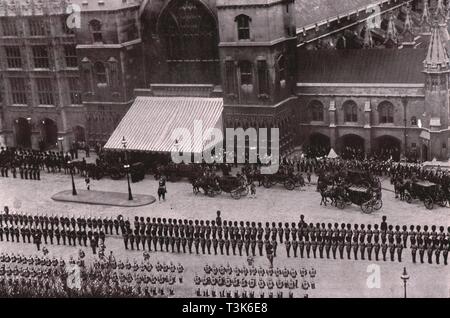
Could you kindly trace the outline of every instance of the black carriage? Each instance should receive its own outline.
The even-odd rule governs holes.
[[[201,167],[195,164],[177,164],[171,163],[165,166],[161,166],[157,168],[154,175],[156,180],[161,176],[165,176],[169,182],[175,182],[179,181],[184,178],[188,178],[191,182],[194,178],[195,179],[200,176],[202,171]]]
[[[296,179],[292,176],[282,173],[278,173],[274,174],[268,175],[263,176],[263,178],[262,183],[265,188],[270,188],[278,184],[283,184],[286,189],[290,191],[294,190],[296,186],[296,184],[298,184]]]
[[[437,204],[443,207],[445,207],[447,203],[445,197],[440,189],[439,185],[428,181],[419,181],[417,182],[409,182],[410,186],[406,188],[405,193],[405,199],[407,203],[412,203],[413,200],[417,199],[423,202],[426,208],[430,210],[434,209],[434,204]]]
[[[230,193],[231,197],[237,200],[244,196],[248,196],[248,188],[245,184],[242,179],[235,176],[224,176],[220,177],[215,177],[201,178],[193,181],[193,190],[196,196],[200,191],[200,187],[204,192],[206,196],[214,197],[222,193]]]
[[[351,184],[357,186],[365,187],[366,188],[373,187],[381,189],[381,183],[379,179],[371,174],[370,172],[362,170],[358,170],[354,169],[353,170],[349,170],[347,171],[345,179],[347,184]]]
[[[337,196],[336,201],[336,206],[341,209],[343,209],[347,206],[353,204],[360,206],[363,213],[369,214],[373,212],[381,209],[383,204],[381,196],[381,189],[370,187],[361,186],[355,185],[346,188]]]

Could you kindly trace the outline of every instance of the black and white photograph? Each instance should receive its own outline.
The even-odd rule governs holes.
[[[74,299],[97,298],[170,299],[165,308],[176,313],[275,313],[271,300],[354,298],[367,299],[450,298],[450,271],[448,265],[450,227],[450,0],[0,0],[0,299]]]

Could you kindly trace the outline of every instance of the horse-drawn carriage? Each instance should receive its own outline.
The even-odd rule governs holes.
[[[202,174],[202,170],[200,166],[193,164],[181,164],[169,163],[168,165],[162,166],[157,167],[154,173],[155,179],[159,179],[162,176],[166,176],[168,181],[173,182],[179,181],[184,178],[189,179],[192,183],[192,180],[196,179]]]
[[[356,186],[354,185],[347,188],[345,188],[341,195],[336,198],[336,205],[339,209],[343,209],[347,206],[354,204],[360,206],[363,213],[369,214],[373,212],[381,209],[383,204],[381,197],[381,191],[370,187]]]
[[[443,191],[441,190],[439,185],[428,181],[424,181],[412,182],[410,181],[406,183],[404,196],[407,203],[412,203],[413,199],[418,199],[423,202],[426,208],[430,210],[434,209],[434,204],[438,204],[439,206],[444,207],[447,205],[447,199]]]
[[[204,176],[206,177],[201,177],[192,181],[193,189],[195,195],[199,194],[201,188],[206,196],[214,197],[222,193],[229,193],[231,197],[237,200],[244,196],[248,196],[248,188],[243,179],[235,176],[224,176],[220,177],[216,176]]]
[[[354,204],[359,206],[363,213],[369,214],[382,208],[383,204],[382,199],[381,184],[378,178],[375,177],[364,171],[352,170],[345,172],[340,172],[335,175],[324,175],[319,177],[318,190],[321,194],[322,198],[321,203],[327,203],[328,197],[334,205],[340,209],[343,209],[347,206]]]

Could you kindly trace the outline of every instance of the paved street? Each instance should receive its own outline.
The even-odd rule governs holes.
[[[381,215],[387,215],[389,224],[408,225],[414,224],[450,226],[450,208],[436,208],[432,211],[426,210],[420,202],[409,204],[395,200],[392,192],[383,190],[383,199],[384,205],[381,211],[368,215],[362,213],[359,207],[352,206],[342,210],[330,206],[324,207],[319,206],[320,197],[312,185],[303,190],[286,191],[282,186],[277,186],[272,189],[257,188],[257,199],[244,198],[235,201],[229,194],[223,194],[215,198],[211,198],[201,195],[195,196],[190,185],[185,181],[167,184],[168,193],[166,202],[156,202],[148,206],[127,208],[58,202],[52,200],[51,196],[60,191],[71,189],[70,175],[44,173],[41,181],[0,178],[0,204],[10,206],[12,210],[17,210],[31,213],[77,215],[98,215],[115,217],[120,214],[133,219],[135,215],[155,217],[178,218],[215,218],[216,210],[221,210],[224,220],[238,220],[289,222],[298,221],[300,214],[304,214],[307,222],[380,223]],[[284,246],[280,244],[274,266],[304,268],[316,267],[317,271],[317,289],[308,292],[310,297],[403,297],[403,286],[400,276],[405,265],[411,277],[408,283],[408,297],[449,297],[450,270],[445,265],[412,264],[409,248],[403,252],[404,263],[379,261],[381,277],[381,289],[367,289],[366,281],[369,276],[367,269],[372,262],[364,261],[287,258]],[[158,252],[151,255],[152,260],[171,261],[175,263],[181,262],[186,267],[186,280],[183,288],[177,290],[177,296],[193,296],[193,276],[197,273],[201,274],[205,262],[219,264],[242,265],[247,262],[245,257],[231,256],[226,259],[222,256],[201,256]],[[107,254],[112,249],[117,257],[142,260],[142,252],[124,250],[122,239],[116,237],[106,237]],[[92,181],[91,189],[105,191],[127,192],[126,180],[114,181],[106,178],[100,181]],[[157,182],[149,176],[142,182],[132,185],[133,193],[156,196]],[[0,245],[0,251],[30,254],[36,253],[35,246],[28,244],[2,243]],[[48,246],[51,255],[68,257],[73,254],[76,258],[78,248],[72,247]],[[256,265],[268,266],[267,258],[255,257]],[[75,181],[78,189],[84,189],[84,180],[78,176]],[[383,187],[387,189],[391,186],[383,180]],[[303,291],[299,289],[296,296],[302,297]],[[93,255],[88,250],[87,255]]]

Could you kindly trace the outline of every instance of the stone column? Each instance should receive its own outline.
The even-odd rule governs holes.
[[[329,130],[330,144],[331,148],[333,148],[336,152],[336,129],[337,131],[336,124],[336,110],[335,101],[333,98],[330,102],[329,109]]]
[[[364,109],[364,125],[365,145],[365,150],[366,154],[370,154],[372,149],[371,148],[371,105],[370,100],[369,100],[365,102]]]

